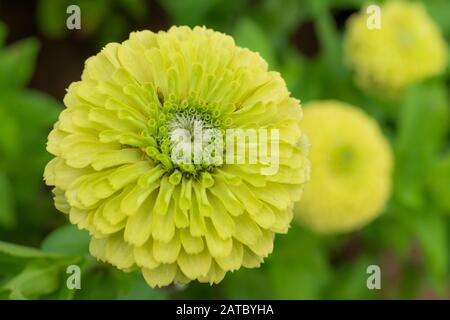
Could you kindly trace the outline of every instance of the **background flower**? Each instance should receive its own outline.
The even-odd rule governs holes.
[[[420,2],[389,1],[381,6],[380,15],[380,28],[369,28],[368,24],[369,16],[364,7],[359,14],[355,14],[349,19],[344,42],[345,56],[347,64],[355,71],[356,82],[363,88],[376,94],[396,96],[408,85],[422,79],[441,74],[445,71],[448,61],[447,46],[437,25],[430,18],[424,6]]]
[[[350,231],[361,227],[381,213],[390,194],[391,186],[392,162],[392,154],[389,144],[383,136],[376,122],[361,111],[350,105],[336,101],[317,101],[308,103],[305,109],[304,130],[310,138],[311,146],[310,158],[312,162],[311,180],[306,187],[302,201],[296,206],[296,216],[304,224],[319,232],[339,232]]]

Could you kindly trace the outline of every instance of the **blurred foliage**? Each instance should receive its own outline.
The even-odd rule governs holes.
[[[49,96],[41,92],[26,88],[34,70],[39,45],[36,39],[29,38],[0,49],[0,228],[0,232],[8,234],[14,230],[16,235],[25,235],[29,230],[33,230],[32,235],[38,237],[43,235],[35,232],[35,227],[43,219],[50,219],[54,212],[51,208],[51,196],[43,191],[42,180],[43,167],[50,158],[44,150],[49,127],[56,121],[60,108],[59,103]],[[0,44],[4,43],[7,32],[5,25],[0,24]],[[41,233],[47,230],[40,230]]]
[[[40,30],[47,36],[51,38],[62,38],[70,33],[66,26],[66,20],[68,16],[67,9],[70,5],[75,5],[79,6],[83,23],[79,32],[82,37],[94,37],[100,47],[109,42],[118,41],[126,36],[130,30],[129,21],[142,21],[145,17],[147,9],[144,0],[43,0],[39,0],[37,10],[37,20]]]
[[[166,24],[204,25],[233,35],[239,45],[259,52],[268,62],[271,69],[281,72],[294,96],[305,102],[314,99],[339,99],[361,107],[377,120],[393,146],[396,158],[393,193],[384,215],[360,231],[345,235],[318,236],[294,224],[288,235],[277,236],[274,252],[259,269],[237,271],[228,275],[218,287],[195,283],[186,287],[175,286],[164,289],[150,289],[138,273],[125,273],[95,261],[88,254],[88,235],[72,226],[63,224],[64,217],[54,209],[50,193],[42,184],[42,171],[50,156],[45,151],[46,137],[62,106],[44,93],[27,88],[35,67],[39,44],[36,39],[25,39],[2,48],[8,31],[0,23],[0,239],[8,242],[0,242],[0,299],[50,298],[69,299],[103,299],[234,298],[319,299],[421,298],[432,292],[431,297],[449,298],[450,250],[450,67],[445,75],[413,85],[398,101],[388,101],[365,94],[354,86],[352,76],[343,63],[341,48],[343,32],[341,17],[360,9],[365,0],[228,0],[160,0],[150,7],[160,9],[169,19]],[[150,16],[148,2],[140,0],[61,0],[39,0],[36,17],[40,31],[48,38],[63,38],[72,34],[65,27],[66,9],[69,4],[79,4],[82,14],[82,29],[75,34],[94,41],[99,48],[109,41],[121,41],[137,24],[158,31]],[[450,2],[446,0],[423,1],[430,15],[438,23],[448,42],[450,38]],[[366,267],[376,263],[382,268],[382,290],[368,290],[366,286]],[[72,264],[78,264],[82,271],[82,290],[67,290],[65,283],[67,278],[66,267]],[[30,247],[21,246],[11,243],[22,243]]]

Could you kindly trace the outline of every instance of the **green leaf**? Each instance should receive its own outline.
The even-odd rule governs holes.
[[[87,255],[89,252],[89,244],[90,238],[89,233],[85,230],[79,230],[76,226],[72,225],[66,225],[57,229],[47,236],[43,242],[41,246],[42,250],[46,252],[53,253],[57,253],[67,255]]]
[[[0,104],[7,109],[8,113],[15,117],[19,121],[28,125],[21,128],[22,131],[26,131],[31,126],[29,137],[36,134],[36,128],[41,128],[45,129],[45,137],[47,134],[48,129],[57,119],[58,115],[62,109],[62,105],[54,98],[44,93],[30,89],[25,91],[13,92],[0,96]]]
[[[396,160],[395,183],[394,193],[397,199],[406,205],[412,208],[419,208],[424,206],[425,201],[423,193],[429,166],[436,154],[440,149],[446,138],[445,135],[448,127],[449,117],[448,103],[446,89],[442,83],[435,81],[431,81],[424,83],[415,85],[410,88],[406,94],[401,107],[398,132],[395,143]]]
[[[20,272],[24,267],[29,260],[30,259],[19,257],[17,257],[0,252],[0,278],[1,280],[1,276],[8,275],[8,276],[16,274]]]
[[[11,186],[5,173],[0,170],[0,226],[11,228],[15,223],[15,214],[14,205],[13,192]]]
[[[0,253],[11,256],[15,257],[26,258],[49,258],[53,259],[62,257],[63,256],[51,253],[47,253],[34,248],[19,245],[11,243],[0,241]]]
[[[273,51],[272,46],[264,33],[256,23],[249,19],[243,19],[237,24],[234,34],[235,40],[238,45],[249,49],[258,52],[268,63],[272,70],[275,66],[275,55]]]
[[[84,260],[78,256],[67,256],[45,252],[32,248],[4,242],[0,242],[0,284],[3,284],[0,291],[7,290],[9,299],[33,299],[51,294],[57,294],[57,291],[59,282],[65,279],[62,275],[62,270],[66,268],[68,265],[84,263]],[[60,294],[63,295],[65,287],[61,287]]]
[[[431,195],[436,203],[441,207],[450,215],[450,154],[436,161],[432,165],[431,172],[429,176],[429,188]]]
[[[5,49],[0,50],[0,88],[6,90],[6,89],[22,87],[26,85],[32,77],[39,48],[39,44],[37,40],[32,38],[22,40],[17,42]]]
[[[32,299],[44,295],[49,294],[58,289],[59,283],[59,275],[60,271],[57,265],[42,261],[37,261],[31,263],[20,273],[5,284],[4,288],[11,290],[11,298],[15,299],[20,298],[30,298]]]

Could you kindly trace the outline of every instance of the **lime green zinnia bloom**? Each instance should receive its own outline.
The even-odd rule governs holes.
[[[339,232],[350,231],[361,227],[380,214],[390,194],[391,183],[392,157],[390,146],[382,134],[376,122],[359,109],[338,101],[319,101],[309,103],[304,110],[304,119],[301,126],[309,139],[311,146],[309,157],[312,163],[311,176],[311,181],[306,185],[301,202],[296,205],[296,216],[302,223],[319,232]]]
[[[427,14],[422,4],[417,2],[389,1],[381,6],[380,29],[371,29],[367,26],[369,15],[365,9],[349,18],[344,43],[345,54],[347,63],[355,72],[356,82],[364,89],[382,95],[386,95],[395,98],[410,84],[415,82],[444,72],[448,61],[447,46],[438,27]]]
[[[293,217],[293,203],[299,200],[303,184],[308,177],[308,161],[305,157],[306,144],[299,126],[302,114],[298,100],[291,98],[284,81],[277,72],[268,72],[266,62],[256,53],[237,47],[231,37],[202,27],[173,27],[169,31],[156,33],[145,31],[132,33],[126,42],[109,44],[97,55],[88,59],[81,80],[70,85],[64,101],[67,108],[63,111],[49,136],[47,150],[56,157],[45,168],[45,182],[54,187],[55,205],[61,211],[68,214],[72,223],[92,234],[90,249],[92,255],[125,271],[140,269],[150,286],[163,286],[173,283],[186,283],[196,279],[202,282],[219,283],[227,272],[243,267],[256,268],[273,249],[274,234],[286,232]],[[275,174],[261,174],[261,169],[268,168],[269,163],[241,164],[193,161],[200,155],[194,148],[190,162],[174,162],[174,138],[178,129],[195,132],[213,128],[222,133],[231,128],[279,129],[279,167]]]

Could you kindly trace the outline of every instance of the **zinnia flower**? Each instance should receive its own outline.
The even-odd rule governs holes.
[[[389,1],[381,6],[380,29],[370,28],[368,24],[369,15],[365,10],[349,18],[344,43],[345,54],[347,63],[355,72],[356,82],[364,89],[394,98],[400,94],[409,84],[444,72],[448,61],[447,46],[438,27],[427,14],[422,4],[417,2]]]
[[[311,181],[306,185],[301,202],[296,205],[296,216],[302,223],[319,232],[325,233],[350,231],[362,227],[380,214],[390,194],[391,183],[392,157],[390,146],[382,134],[376,122],[359,109],[338,101],[316,101],[308,104],[304,110],[303,130],[307,135],[311,144],[311,148],[309,156],[312,164]]]
[[[195,279],[202,282],[219,283],[227,271],[257,267],[273,249],[274,233],[286,233],[293,215],[293,202],[299,200],[303,184],[308,177],[308,162],[305,156],[306,145],[299,126],[302,114],[298,100],[291,98],[284,82],[278,73],[268,71],[266,62],[256,53],[237,47],[231,37],[202,27],[172,27],[169,31],[156,33],[146,31],[131,33],[128,41],[109,44],[97,55],[88,59],[81,80],[70,85],[64,100],[66,106],[48,139],[48,149],[55,157],[45,168],[45,182],[54,187],[55,205],[59,210],[68,214],[72,223],[92,234],[90,249],[92,255],[125,271],[140,269],[150,286],[163,286],[173,283],[186,283]],[[275,171],[269,158],[252,163],[229,163],[221,160],[220,145],[216,135],[211,135],[196,148],[191,149],[191,136],[211,131],[223,133],[230,129],[267,130],[268,143],[261,139],[245,145],[245,152],[268,149],[271,157],[274,145],[279,147],[279,160]],[[180,138],[184,141],[179,149],[177,142]],[[205,149],[208,156],[210,161],[204,161]],[[278,136],[270,134],[277,129]],[[229,147],[225,140],[223,150]]]

